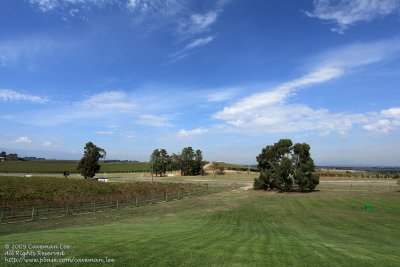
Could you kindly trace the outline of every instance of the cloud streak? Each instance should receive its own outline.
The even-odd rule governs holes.
[[[60,61],[60,54],[61,57],[70,55],[70,52],[75,50],[78,46],[82,45],[82,39],[78,42],[71,39],[57,38],[53,38],[41,35],[36,35],[27,37],[13,38],[0,40],[0,68],[16,69],[25,71],[34,72],[39,70],[48,64],[48,60],[52,60],[56,58]]]
[[[300,104],[289,104],[288,100],[298,93],[301,88],[327,82],[347,75],[353,71],[369,65],[398,57],[400,53],[400,39],[393,39],[371,43],[355,44],[324,54],[325,59],[320,58],[321,63],[308,73],[298,78],[282,83],[275,87],[263,92],[253,94],[226,107],[222,110],[213,114],[213,118],[225,122],[223,129],[261,133],[281,133],[307,131],[317,131],[324,135],[334,131],[344,135],[354,124],[363,124],[367,130],[383,129],[384,133],[398,126],[398,110],[394,108],[380,113],[361,114],[339,113],[332,113],[325,109],[316,109]]]
[[[343,34],[349,27],[361,22],[366,22],[381,18],[400,11],[400,1],[396,0],[342,0],[338,1],[328,0],[314,0],[314,10],[311,12],[305,12],[307,16],[324,20],[337,25],[330,30]]]
[[[224,6],[230,1],[216,1],[214,8],[206,12],[202,13],[193,13],[188,17],[180,20],[177,32],[181,39],[185,40],[189,40],[185,47],[179,51],[174,53],[169,56],[170,60],[169,63],[174,63],[181,60],[185,58],[189,55],[189,51],[207,45],[215,39],[215,35],[210,35],[211,27],[217,22],[219,15],[223,10]],[[199,37],[204,34],[209,34],[205,37]]]
[[[147,126],[160,127],[167,127],[172,126],[171,121],[170,123],[171,118],[170,116],[164,115],[142,114],[144,115],[139,115],[139,116],[134,123]]]
[[[170,63],[174,63],[185,58],[191,50],[204,46],[208,44],[214,40],[214,37],[210,36],[208,36],[204,38],[199,38],[192,41],[188,44],[181,50],[170,55]]]
[[[178,132],[178,136],[181,137],[190,137],[197,136],[205,134],[209,132],[209,130],[205,128],[195,128],[197,129],[188,130],[182,129]]]
[[[48,99],[40,96],[37,96],[29,94],[23,93],[8,89],[0,89],[0,101],[13,102],[27,101],[28,102],[43,104],[48,102]]]
[[[30,144],[32,141],[29,137],[23,136],[24,137],[19,137],[15,140],[13,141],[16,143],[26,144]]]
[[[29,3],[34,7],[38,9],[43,12],[49,12],[58,9],[65,9],[69,7],[71,8],[75,6],[93,5],[99,7],[103,7],[108,4],[108,5],[117,3],[119,1],[113,0],[29,0]]]
[[[397,128],[400,127],[400,108],[392,108],[384,110],[380,112],[369,117],[373,117],[368,123],[363,126],[363,128],[369,131],[383,133],[388,133],[388,132]]]
[[[229,1],[221,0],[214,3],[214,7],[205,12],[197,12],[192,10],[194,5],[189,0],[188,2],[176,0],[29,0],[30,5],[44,13],[55,12],[59,15],[61,19],[66,20],[70,17],[78,17],[88,19],[85,13],[91,12],[94,8],[104,9],[105,8],[115,8],[123,11],[139,26],[138,29],[148,32],[161,28],[165,28],[178,39],[178,43],[186,42],[185,46],[176,52],[169,55],[169,63],[174,63],[185,58],[190,54],[189,51],[205,46],[215,39],[214,35],[210,34],[211,28],[217,21],[220,13],[222,12],[223,8]],[[0,50],[0,66],[7,64],[7,57],[3,57]]]
[[[96,110],[101,113],[105,111],[106,112],[129,112],[133,110],[136,106],[132,101],[127,100],[127,96],[124,92],[120,91],[109,91],[93,95],[80,102],[76,102],[75,105],[82,108],[87,109],[92,109]]]

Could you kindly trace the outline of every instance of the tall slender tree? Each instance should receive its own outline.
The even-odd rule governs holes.
[[[80,171],[82,176],[86,179],[93,178],[98,171],[100,170],[100,166],[98,162],[100,159],[105,158],[106,154],[105,150],[97,146],[91,142],[87,142],[84,148],[84,154],[80,161],[77,169]]]

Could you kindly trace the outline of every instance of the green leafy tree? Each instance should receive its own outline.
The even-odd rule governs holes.
[[[185,147],[182,151],[180,155],[180,161],[179,159],[181,174],[182,176],[197,175],[202,174],[203,172],[203,158],[201,150],[198,150],[194,151],[192,147]]]
[[[195,155],[193,165],[193,175],[202,175],[204,174],[203,165],[203,160],[202,151],[198,149],[198,150],[195,151]]]
[[[314,190],[319,183],[319,176],[315,172],[315,167],[313,159],[311,157],[310,151],[310,147],[307,143],[300,144],[298,143],[293,146],[293,156],[294,168],[293,175],[294,179],[300,190]]]
[[[10,153],[12,154],[8,154],[6,158],[6,160],[14,161],[18,161],[19,159],[19,158],[18,154],[14,153]]]
[[[151,155],[151,159],[150,159],[153,165],[154,166],[152,168],[157,177],[158,173],[161,176],[165,174],[168,168],[170,160],[170,158],[166,150],[164,149],[155,149]]]
[[[180,170],[181,162],[181,158],[180,154],[178,154],[172,153],[170,157],[169,158],[168,166],[167,170],[170,171],[175,171]]]
[[[180,165],[181,175],[183,176],[187,176],[192,174],[193,170],[194,152],[192,148],[193,147],[184,147],[180,155]]]
[[[99,147],[98,147],[91,142],[87,142],[84,149],[84,154],[81,160],[80,161],[77,169],[81,172],[81,174],[85,179],[92,178],[95,176],[96,172],[100,170],[100,166],[98,162],[100,159],[105,158],[106,154],[105,150]]]
[[[315,172],[315,166],[310,154],[310,146],[307,144],[295,144],[294,146],[290,139],[282,139],[273,145],[263,148],[261,153],[257,157],[258,167],[260,170],[260,176],[254,180],[254,189],[273,189],[275,188],[281,191],[292,191],[294,185],[297,185],[300,190],[314,190],[319,183],[319,177]]]

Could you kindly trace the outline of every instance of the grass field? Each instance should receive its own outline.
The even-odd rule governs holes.
[[[3,256],[5,245],[16,244],[28,244],[45,245],[66,244],[72,248],[65,251],[67,258],[111,258],[116,261],[105,266],[364,266],[397,266],[400,261],[398,250],[400,246],[400,192],[321,191],[312,193],[271,193],[260,191],[238,189],[233,191],[136,208],[128,208],[116,211],[12,225],[4,224],[0,226],[0,243]],[[67,264],[36,264],[23,264],[23,266],[67,266]],[[366,212],[363,208],[365,202],[371,203],[374,211]],[[100,265],[93,263],[79,266],[95,266]]]

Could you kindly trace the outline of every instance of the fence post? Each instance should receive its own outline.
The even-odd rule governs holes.
[[[67,203],[66,208],[66,216],[68,216],[69,212],[69,206]]]
[[[0,223],[4,222],[3,221],[4,210],[2,209],[1,215],[0,218]]]
[[[31,220],[33,221],[34,219],[35,211],[35,207],[32,208]]]
[[[178,201],[180,198],[180,187],[178,190]]]
[[[119,207],[119,200],[117,200],[116,204],[116,208],[118,211]]]
[[[166,191],[165,193],[165,200],[167,203],[168,199],[168,195]]]
[[[94,212],[96,212],[96,202],[94,202],[93,209]]]
[[[136,196],[135,197],[135,206],[138,207],[138,200]]]

